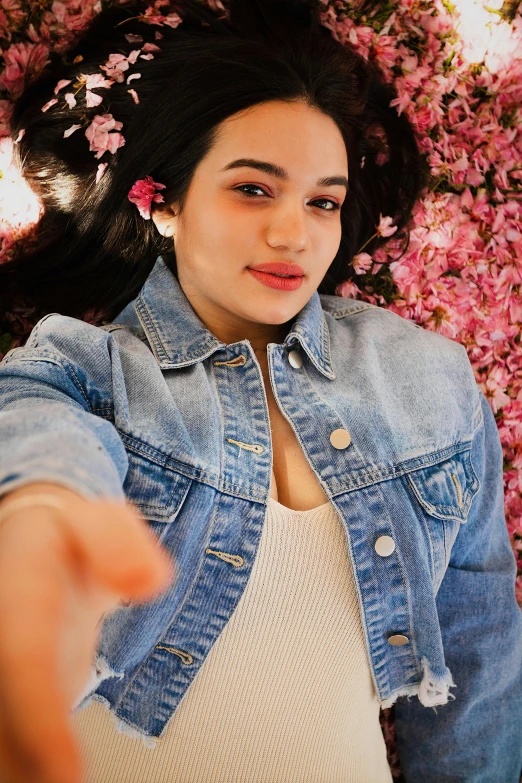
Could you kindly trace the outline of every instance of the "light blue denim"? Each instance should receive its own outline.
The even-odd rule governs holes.
[[[270,379],[277,404],[292,428],[317,479],[342,519],[356,586],[372,679],[381,708],[395,704],[397,741],[400,763],[407,783],[519,783],[522,766],[522,612],[515,599],[516,564],[504,516],[503,457],[496,420],[476,381],[464,346],[370,303],[315,292],[294,320],[283,343],[268,345]],[[37,323],[25,345],[11,350],[0,364],[0,496],[32,481],[54,481],[92,498],[127,498],[135,504],[178,568],[175,583],[152,603],[122,607],[104,618],[90,682],[73,709],[83,709],[93,698],[111,708],[120,730],[154,746],[239,602],[251,574],[267,510],[272,464],[269,415],[261,368],[248,339],[225,345],[202,324],[161,255],[139,294],[110,325],[99,327],[52,312]],[[338,429],[350,434],[348,446],[333,445],[331,435]],[[379,555],[379,538],[391,537],[394,551]],[[317,660],[317,666],[335,666],[335,661]]]

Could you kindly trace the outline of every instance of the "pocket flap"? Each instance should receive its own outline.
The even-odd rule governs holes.
[[[176,518],[194,480],[181,473],[167,468],[163,465],[134,452],[128,450],[129,466],[123,487],[127,497],[137,506],[140,512],[149,522],[170,523]]]
[[[467,521],[469,511],[473,499],[481,486],[471,461],[471,448],[460,452],[436,464],[419,469],[407,474],[408,482],[416,497],[428,514],[441,519],[452,519],[463,523]]]

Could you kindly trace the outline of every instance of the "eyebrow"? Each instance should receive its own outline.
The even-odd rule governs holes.
[[[272,175],[281,180],[288,181],[290,176],[285,169],[275,164],[250,158],[242,158],[231,162],[220,171],[225,171],[236,168],[244,167],[255,168],[264,172]],[[317,186],[326,186],[339,185],[343,186],[348,190],[349,187],[347,178],[343,176],[332,176],[322,178],[317,181]]]

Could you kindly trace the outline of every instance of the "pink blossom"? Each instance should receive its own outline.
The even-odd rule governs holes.
[[[376,232],[379,236],[383,237],[387,237],[393,235],[397,230],[397,226],[392,226],[393,221],[392,217],[387,216],[383,217],[380,213],[379,218],[380,218],[378,226],[376,226]]]
[[[85,99],[86,107],[91,108],[97,106],[103,102],[103,97],[89,90],[86,90]]]
[[[32,69],[31,73],[39,73],[44,66],[48,59],[49,50],[49,46],[46,42],[30,43],[25,43],[21,42],[12,44],[6,49],[2,53],[4,65],[4,69],[0,75],[0,87],[6,90],[12,98],[16,98],[22,91],[24,82],[24,76],[28,70],[28,62],[31,57]]]
[[[115,81],[119,82],[123,81],[123,72],[129,69],[129,63],[127,57],[120,53],[114,53],[109,55],[109,57],[105,64],[100,66],[103,71]]]
[[[122,122],[115,120],[111,113],[102,115],[95,115],[92,121],[85,131],[85,135],[90,143],[89,150],[96,152],[95,158],[100,158],[107,150],[113,154],[122,146],[126,143],[122,134],[116,132],[112,133],[109,131],[119,131],[122,127]]]
[[[163,195],[155,192],[157,190],[164,189],[166,185],[154,182],[152,176],[148,175],[143,179],[137,180],[129,192],[128,196],[129,200],[137,206],[141,216],[145,219],[150,219],[151,215],[150,208],[152,202],[159,203],[164,201]]]
[[[7,41],[11,39],[11,32],[17,31],[26,19],[27,14],[25,9],[23,9],[20,0],[2,0],[2,7],[0,10],[0,36]]]
[[[103,88],[109,88],[113,85],[113,81],[105,78],[102,74],[98,73],[94,73],[86,75],[82,74],[81,73],[79,81],[81,83],[85,83],[85,87],[89,90]]]
[[[364,252],[355,255],[352,260],[352,266],[357,274],[362,274],[370,269],[372,262],[372,257],[368,254]]]

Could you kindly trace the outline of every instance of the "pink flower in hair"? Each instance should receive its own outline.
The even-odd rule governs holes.
[[[156,193],[156,190],[164,189],[166,185],[154,182],[151,176],[147,175],[144,179],[137,180],[131,189],[128,194],[128,199],[137,206],[141,216],[145,219],[151,219],[150,207],[152,202],[159,203],[164,202],[164,197],[160,193]]]
[[[109,133],[113,130],[119,131],[122,127],[122,122],[115,120],[111,114],[106,114],[102,115],[96,115],[85,131],[85,135],[90,143],[90,151],[96,152],[95,158],[100,158],[106,150],[114,154],[118,148],[125,144],[125,139],[121,133]]]
[[[387,237],[393,235],[397,230],[397,226],[392,226],[393,221],[392,217],[388,216],[383,217],[381,213],[379,214],[380,219],[379,223],[376,227],[378,235],[382,237]]]

